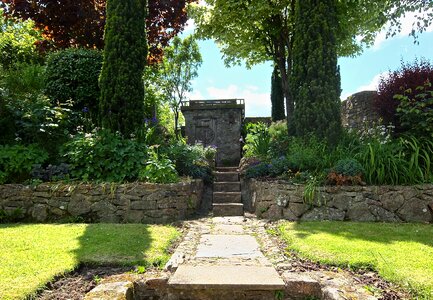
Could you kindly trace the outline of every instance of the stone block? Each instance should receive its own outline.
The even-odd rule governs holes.
[[[47,208],[47,206],[42,204],[35,204],[32,210],[31,216],[32,214],[32,218],[38,222],[43,222],[47,220],[48,213]]]
[[[398,210],[398,214],[404,221],[411,222],[420,222],[429,223],[433,221],[432,215],[426,202],[416,198],[415,198],[410,201],[406,201],[402,207]]]
[[[73,194],[75,195],[71,196],[70,201],[68,207],[68,212],[73,216],[78,216],[86,214],[90,212],[92,204],[88,201],[87,200],[85,196],[81,194]]]
[[[304,214],[301,219],[303,221],[326,220],[337,221],[343,221],[345,218],[345,212],[334,208],[324,207],[316,207],[309,211]]]
[[[144,217],[144,212],[140,210],[130,210],[128,211],[127,211],[125,216],[126,222],[131,223],[141,223]]]
[[[382,204],[384,208],[390,211],[395,212],[402,207],[405,201],[405,199],[402,193],[398,192],[389,192],[384,194],[379,197],[379,200]]]
[[[341,193],[333,195],[331,199],[327,204],[328,207],[336,208],[340,210],[348,210],[348,209],[352,204],[354,202],[353,200],[354,198],[350,196],[343,192],[341,192]]]
[[[307,204],[303,203],[294,203],[290,202],[288,208],[297,218],[301,217],[309,208]]]
[[[304,299],[308,297],[313,298],[313,297],[320,298],[322,293],[320,283],[316,280],[310,277],[306,274],[301,273],[289,272],[285,271],[281,276],[285,283],[285,294],[290,296],[296,299]]]
[[[103,283],[98,285],[85,296],[84,300],[134,300],[133,283],[131,282],[112,282],[110,283]]]
[[[347,220],[354,221],[369,222],[373,222],[377,220],[376,218],[371,211],[367,203],[365,201],[363,202],[354,203],[348,210],[346,216]]]

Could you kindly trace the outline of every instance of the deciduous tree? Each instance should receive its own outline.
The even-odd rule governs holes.
[[[1,0],[1,4],[6,10],[6,15],[17,18],[33,20],[38,28],[43,31],[46,42],[38,46],[47,47],[49,43],[54,48],[78,47],[103,49],[103,36],[105,21],[106,0]],[[183,30],[187,20],[186,5],[197,0],[150,0],[148,6],[149,13],[146,22],[146,26],[148,34],[148,41],[150,54],[149,57],[150,62],[158,62],[162,57],[163,53],[162,49],[168,45],[169,41],[181,31]]]

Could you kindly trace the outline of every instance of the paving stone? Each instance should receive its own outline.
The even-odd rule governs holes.
[[[284,289],[284,283],[273,267],[235,266],[194,266],[182,265],[177,270],[175,274],[170,278],[168,283],[170,288],[211,289],[226,289],[229,285],[230,289],[255,290],[280,290]]]
[[[213,203],[213,215],[216,216],[242,216],[244,212],[242,203]]]
[[[229,234],[227,235],[234,234],[244,234],[245,232],[242,225],[238,225],[220,224],[216,224],[213,230],[213,234]]]
[[[220,257],[224,258],[229,257],[244,257],[250,258],[263,257],[263,254],[261,253],[259,245],[254,237],[249,235],[203,235],[200,240],[197,250],[196,257]]]

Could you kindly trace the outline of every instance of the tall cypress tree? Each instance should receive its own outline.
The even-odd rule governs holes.
[[[337,50],[336,33],[338,29],[337,0],[298,0],[295,15],[295,28],[293,48],[293,72],[291,78],[291,88],[295,102],[294,123],[297,136],[304,136],[312,133],[321,138],[325,138],[332,142],[337,140],[341,131],[340,102],[340,74],[337,62]]]
[[[147,48],[145,25],[145,20],[147,13],[147,0],[107,0],[107,19],[104,37],[105,42],[104,53],[104,59],[100,79],[101,96],[99,110],[100,125],[105,128],[120,132],[126,135],[133,133],[143,123],[144,113],[144,86],[142,78],[147,55]]]
[[[271,85],[271,94],[272,116],[272,121],[275,121],[284,120],[285,118],[284,95],[283,92],[282,80],[280,75],[278,66],[275,66],[272,74]]]

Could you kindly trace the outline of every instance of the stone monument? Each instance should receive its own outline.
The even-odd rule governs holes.
[[[216,162],[217,166],[238,166],[241,156],[241,143],[240,143],[242,123],[244,118],[245,104],[243,99],[230,99],[226,100],[192,100],[182,102],[181,110],[185,118],[185,135],[189,144],[201,143],[206,146],[212,145],[217,147],[217,153]]]

